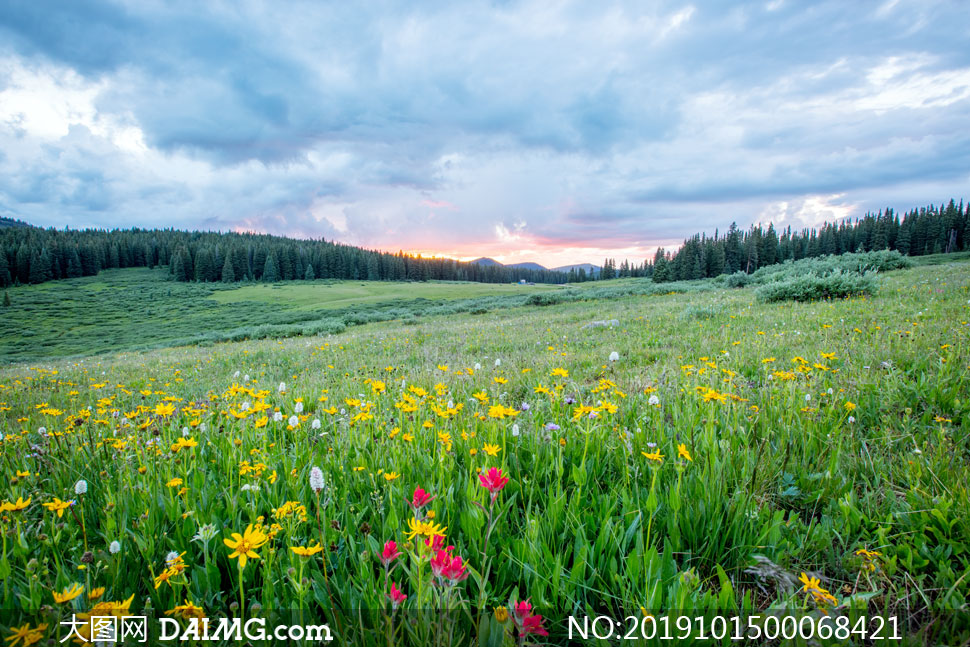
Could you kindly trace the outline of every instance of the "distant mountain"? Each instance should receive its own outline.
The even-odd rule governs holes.
[[[481,257],[468,262],[471,264],[474,264],[484,266],[502,266],[501,263],[491,258],[485,257]]]
[[[577,272],[581,269],[585,270],[587,274],[591,274],[595,275],[600,273],[601,267],[588,263],[581,264],[569,265],[552,268],[552,271],[557,271],[567,273],[574,268]]]
[[[531,262],[523,262],[514,264],[506,265],[506,267],[518,269],[543,270],[549,269],[537,263]]]

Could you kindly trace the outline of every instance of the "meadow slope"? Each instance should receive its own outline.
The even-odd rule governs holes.
[[[116,354],[0,369],[1,464],[6,482],[2,597],[6,624],[34,620],[27,611],[51,604],[50,626],[66,613],[104,601],[183,616],[238,614],[238,607],[288,610],[334,621],[355,645],[414,644],[501,644],[524,629],[503,610],[527,598],[549,638],[531,632],[525,640],[565,644],[566,616],[605,613],[618,618],[668,612],[752,614],[775,608],[836,620],[860,613],[895,615],[910,644],[958,644],[970,638],[969,380],[970,263],[951,263],[881,274],[875,297],[795,304],[758,304],[751,288],[607,299],[369,324],[332,336],[249,341]],[[379,623],[332,610],[389,610],[390,585],[408,597]],[[242,562],[236,532],[244,540],[259,558]],[[619,327],[583,329],[590,320],[614,318]],[[457,609],[447,622],[419,610]],[[814,644],[846,644],[860,637],[837,635]],[[84,592],[54,599],[74,583]]]

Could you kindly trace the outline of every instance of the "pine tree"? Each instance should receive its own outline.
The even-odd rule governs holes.
[[[306,264],[306,270],[304,276],[304,280],[311,281],[315,280],[315,276],[312,264]]]
[[[663,248],[659,248],[655,255],[654,261],[653,282],[658,283],[666,282],[670,280],[668,266],[668,261]]]
[[[1,245],[0,248],[0,287],[6,287],[12,284],[12,278],[9,271],[7,256],[6,252]]]
[[[261,278],[262,281],[267,282],[274,282],[278,280],[278,275],[274,256],[271,252],[266,258]]]
[[[67,256],[66,278],[76,278],[82,276],[82,268],[79,256],[76,248],[72,248]]]
[[[11,300],[7,291],[5,289],[4,293],[3,304],[4,307],[10,307],[11,305]]]
[[[234,266],[232,258],[230,254],[226,254],[223,266],[221,279],[223,283],[231,283],[236,281]]]

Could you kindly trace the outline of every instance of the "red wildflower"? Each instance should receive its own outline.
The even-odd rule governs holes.
[[[409,504],[416,513],[422,508],[428,505],[435,497],[431,495],[423,489],[417,486],[414,491],[412,499]]]
[[[543,619],[541,615],[532,615],[532,604],[527,600],[516,603],[513,607],[513,611],[512,616],[522,635],[534,634],[542,636],[549,636],[548,632],[542,625]]]
[[[389,540],[385,544],[380,557],[382,564],[386,567],[398,557],[402,554],[397,549],[397,544],[393,540]]]
[[[391,590],[387,597],[391,600],[394,609],[396,609],[406,600],[408,596],[404,594],[396,587],[396,583],[392,583]]]
[[[479,474],[480,483],[484,487],[491,493],[493,502],[499,492],[503,489],[510,479],[502,476],[502,470],[494,467],[489,469],[487,473]]]
[[[469,574],[460,556],[454,556],[453,558],[447,550],[439,550],[431,562],[432,570],[434,574],[440,578],[448,580],[448,584],[452,585],[467,578]]]
[[[454,548],[454,545],[444,546],[444,537],[440,535],[435,535],[429,539],[425,539],[425,544],[436,552],[442,550],[451,552]]]

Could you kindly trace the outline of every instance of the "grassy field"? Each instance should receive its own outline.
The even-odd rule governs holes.
[[[970,443],[966,431],[970,422],[970,263],[951,263],[880,274],[875,297],[804,303],[762,304],[751,288],[668,294],[624,294],[637,285],[622,283],[613,297],[432,316],[362,325],[333,336],[254,340],[0,368],[1,465],[8,484],[3,522],[2,607],[25,612],[49,605],[49,634],[74,610],[124,613],[145,607],[185,619],[201,611],[214,617],[271,609],[329,623],[354,645],[568,644],[567,617],[606,614],[639,631],[650,614],[741,615],[743,636],[771,628],[763,615],[770,610],[812,617],[830,636],[785,644],[866,644],[857,617],[895,615],[902,644],[958,645],[970,640]],[[125,321],[204,328],[210,313],[272,317],[276,304],[247,302],[219,305],[204,286],[157,284],[157,292],[123,291],[101,276],[85,289],[110,294],[113,334],[97,328],[97,313],[71,339],[124,333]],[[37,330],[71,327],[17,314]],[[614,318],[620,327],[583,329],[590,320]],[[702,644],[697,625],[679,644]],[[300,285],[289,300],[303,308]],[[51,298],[69,299],[54,283]]]
[[[416,283],[334,281],[315,281],[296,284],[280,284],[274,285],[256,284],[235,289],[214,292],[211,298],[222,304],[246,302],[266,303],[287,307],[295,307],[311,309],[331,309],[401,300],[418,299],[438,300],[475,298],[489,296],[524,294],[559,289],[559,286],[539,285],[490,284],[463,282],[438,282]]]
[[[168,281],[165,269],[139,269],[107,270],[97,276],[9,288],[12,306],[0,309],[4,321],[0,331],[0,363],[159,347],[209,341],[222,334],[240,338],[302,334],[307,326],[315,323],[320,330],[308,332],[337,331],[348,325],[374,320],[410,317],[445,303],[548,292],[556,287],[443,282],[414,283],[313,281],[271,285],[236,285],[183,283]]]

